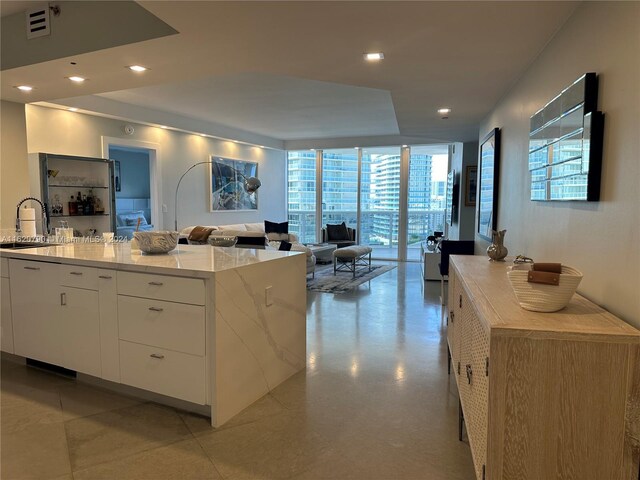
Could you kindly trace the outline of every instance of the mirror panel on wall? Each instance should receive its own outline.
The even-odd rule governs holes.
[[[576,200],[599,201],[604,119],[604,115],[597,110],[598,80],[595,73],[587,73],[578,79],[531,117],[529,141],[529,168],[531,175],[531,200],[543,201]]]

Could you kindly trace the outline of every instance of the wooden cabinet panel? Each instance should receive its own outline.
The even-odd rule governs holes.
[[[464,256],[452,259],[449,276],[454,282],[448,305],[456,315],[448,335],[453,357],[460,357],[461,371],[456,376],[477,478],[514,480],[561,479],[612,479],[637,480],[640,445],[637,439],[640,405],[640,381],[639,364],[640,332],[577,294],[568,307],[560,312],[541,314],[521,310],[507,280],[505,264],[489,262],[483,257]]]

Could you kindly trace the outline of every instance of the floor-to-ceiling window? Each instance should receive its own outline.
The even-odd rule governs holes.
[[[337,224],[345,222],[348,227],[356,228],[357,224],[358,180],[358,151],[354,149],[339,149],[337,150],[323,150],[322,155],[322,225],[331,224]]]
[[[290,232],[298,234],[303,242],[312,243],[320,239],[319,226],[345,222],[349,227],[358,228],[358,243],[373,247],[373,258],[419,260],[419,244],[435,231],[444,231],[444,210],[448,152],[448,145],[401,146],[344,149],[292,151],[288,153],[288,215]]]
[[[360,244],[371,246],[374,250],[374,256],[381,258],[398,259],[398,249],[401,176],[401,154],[400,147],[380,147],[378,148],[367,148],[362,151],[361,188]]]
[[[446,179],[448,164],[448,145],[431,145],[427,146],[414,146],[410,147],[407,217],[407,260],[419,260],[420,250],[420,244],[428,235],[432,235],[434,231],[444,231],[444,218]]]
[[[289,231],[298,235],[302,243],[312,243],[316,241],[316,151],[288,151],[288,211]]]

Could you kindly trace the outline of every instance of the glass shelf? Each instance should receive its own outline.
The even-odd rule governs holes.
[[[50,219],[57,218],[69,217],[74,218],[91,217],[110,216],[110,214],[108,213],[103,213],[105,214],[100,214],[80,215],[52,215],[51,214]]]
[[[106,186],[102,186],[80,185],[56,185],[48,184],[49,188],[72,188],[77,189],[75,188],[84,189],[107,189],[110,187]]]

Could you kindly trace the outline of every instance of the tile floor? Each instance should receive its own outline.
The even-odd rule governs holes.
[[[1,367],[1,479],[109,480],[144,479],[383,479],[468,480],[474,477],[469,445],[457,440],[457,397],[453,378],[447,377],[445,328],[441,319],[438,282],[421,282],[419,263],[405,264],[359,287],[357,291],[337,296],[310,292],[308,299],[308,367],[217,430],[211,428],[205,418],[109,392],[5,360]]]

